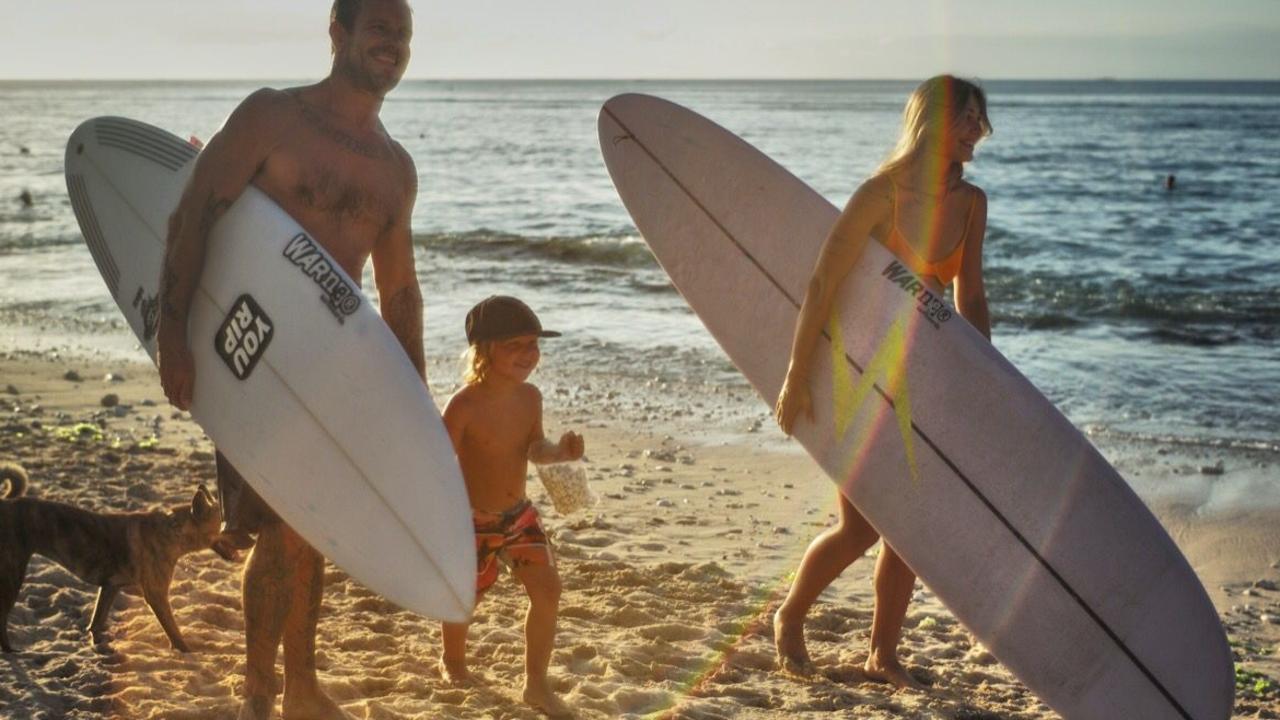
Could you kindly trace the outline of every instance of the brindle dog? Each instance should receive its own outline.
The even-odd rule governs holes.
[[[188,553],[210,547],[219,533],[220,515],[215,501],[202,484],[188,506],[145,512],[119,513],[96,513],[53,501],[22,497],[28,486],[27,474],[19,465],[0,463],[0,487],[9,486],[0,498],[0,650],[12,652],[7,632],[8,616],[18,596],[31,555],[37,553],[55,561],[81,579],[100,588],[89,629],[96,645],[107,641],[106,627],[112,603],[121,589],[137,587],[156,616],[175,650],[190,652],[176,624],[169,601],[169,588],[177,559]]]

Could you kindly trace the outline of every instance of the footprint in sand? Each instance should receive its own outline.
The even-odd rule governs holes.
[[[764,692],[739,686],[729,686],[722,690],[723,694],[735,698],[744,706],[757,708],[768,709],[777,707],[779,703],[768,694]]]
[[[591,682],[583,682],[578,685],[575,691],[577,695],[593,700],[602,700],[608,698],[609,695],[607,690]]]
[[[583,658],[573,657],[567,664],[568,670],[575,676],[579,678],[586,677],[600,677],[604,675],[608,667],[602,658],[598,657]]]
[[[659,619],[644,610],[633,606],[625,606],[613,612],[607,614],[601,619],[603,623],[619,627],[628,628],[640,627],[654,624]]]
[[[771,672],[776,668],[776,658],[773,652],[761,650],[746,650],[733,653],[729,656],[728,661],[732,666],[753,670]]]
[[[698,640],[706,636],[706,629],[675,623],[668,623],[645,626],[638,628],[637,632],[647,640],[663,640],[671,642]]]
[[[467,697],[467,691],[460,689],[436,690],[431,697],[432,701],[448,705],[460,705],[464,703]]]
[[[662,710],[670,706],[672,698],[671,693],[660,691],[625,688],[619,690],[613,694],[612,698],[622,713],[645,714]]]
[[[595,548],[601,548],[610,546],[617,542],[616,538],[611,537],[604,535],[570,535],[566,533],[562,533],[558,539],[563,543]]]

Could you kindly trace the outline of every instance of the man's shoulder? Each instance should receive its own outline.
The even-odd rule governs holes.
[[[233,124],[242,128],[260,131],[289,122],[296,112],[297,102],[292,90],[283,90],[267,87],[263,87],[248,95],[237,107],[228,121],[229,126]]]
[[[414,188],[417,184],[417,173],[416,166],[411,156],[401,143],[392,137],[387,133],[388,142],[394,157],[402,171],[404,180]]]
[[[269,87],[261,87],[248,95],[240,104],[240,108],[256,112],[278,112],[284,109],[293,107],[297,101],[297,93],[302,89],[298,88],[280,89]]]

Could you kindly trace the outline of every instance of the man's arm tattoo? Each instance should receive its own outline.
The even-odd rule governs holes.
[[[225,198],[220,197],[215,193],[211,192],[202,211],[198,227],[202,240],[207,240],[214,224],[231,205],[231,201]]]
[[[176,320],[185,316],[185,312],[180,310],[174,296],[179,292],[178,287],[181,275],[178,271],[177,262],[173,256],[175,252],[175,245],[180,242],[182,232],[180,229],[177,234],[170,237],[170,243],[166,249],[161,284],[162,312],[166,318]],[[199,234],[199,245],[203,247],[213,226],[217,220],[231,206],[231,201],[211,192],[201,212],[197,230]]]
[[[384,319],[402,345],[408,356],[420,373],[425,373],[425,360],[422,343],[422,305],[421,294],[415,286],[401,288],[387,301],[382,314]]]
[[[166,258],[161,287],[162,305],[162,311],[165,317],[172,320],[180,319],[181,315],[173,301],[172,297],[173,289],[177,283],[178,279],[178,275],[172,266],[172,259]]]

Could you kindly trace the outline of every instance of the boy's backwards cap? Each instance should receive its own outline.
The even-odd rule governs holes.
[[[525,335],[536,335],[540,337],[559,337],[562,333],[544,330],[535,313],[523,302],[513,297],[495,295],[482,300],[467,313],[465,324],[466,337],[469,343],[474,344],[480,342],[498,340]]]

